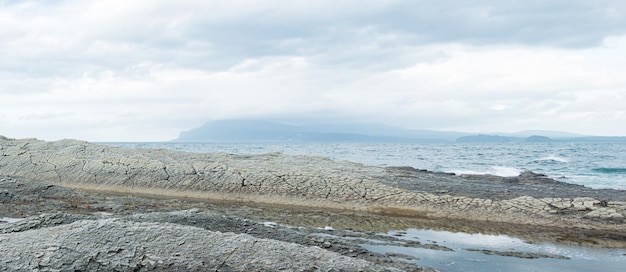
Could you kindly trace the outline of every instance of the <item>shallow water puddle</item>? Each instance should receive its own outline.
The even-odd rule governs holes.
[[[434,244],[452,249],[454,251],[446,251],[412,247],[388,245],[362,244],[361,246],[371,251],[401,258],[406,255],[405,261],[415,263],[419,265],[442,269],[446,271],[621,271],[626,265],[626,250],[622,249],[593,248],[552,243],[528,243],[517,238],[503,235],[493,235],[458,233],[443,231],[409,229],[405,231],[392,231],[383,235],[397,238],[401,240],[418,242],[422,244]]]

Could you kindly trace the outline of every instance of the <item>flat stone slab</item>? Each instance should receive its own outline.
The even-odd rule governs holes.
[[[67,187],[92,190],[225,200],[359,210],[385,214],[493,221],[536,225],[616,230],[623,227],[623,217],[626,213],[626,192],[616,190],[594,190],[577,185],[565,184],[534,173],[525,173],[514,179],[494,176],[458,176],[447,173],[435,173],[409,168],[383,168],[342,161],[340,162],[317,156],[290,156],[278,153],[255,155],[238,155],[219,153],[200,154],[159,149],[125,149],[73,140],[50,142],[28,139],[19,140],[0,138],[0,174],[27,178]],[[602,208],[609,208],[612,212],[603,212]],[[432,188],[448,188],[443,191]]]
[[[0,235],[0,243],[4,252],[0,255],[0,270],[7,271],[204,271],[392,271],[399,270],[373,264],[366,261],[343,256],[317,247],[309,247],[272,240],[256,238],[245,234],[222,233],[209,231],[199,228],[167,223],[144,223],[130,222],[117,219],[101,219],[97,220],[80,220],[70,224],[8,233]]]

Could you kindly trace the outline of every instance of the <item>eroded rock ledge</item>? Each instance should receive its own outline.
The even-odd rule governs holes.
[[[573,227],[613,231],[623,229],[626,204],[626,192],[613,190],[604,191],[577,188],[541,177],[512,180],[500,180],[496,177],[459,176],[406,169],[388,169],[312,156],[289,156],[278,153],[249,156],[225,154],[198,154],[166,150],[124,149],[72,140],[48,142],[31,139],[14,140],[0,138],[0,174],[29,178],[67,187],[94,190],[257,202],[360,210],[372,212],[441,218],[468,219],[563,227]],[[464,187],[480,186],[487,195],[479,195],[468,190],[454,191]],[[509,190],[526,190],[524,195],[510,194]],[[429,190],[447,186],[448,190]],[[559,197],[560,189],[569,192]],[[540,182],[530,182],[539,179],[545,179]],[[545,195],[549,191],[555,195]]]
[[[94,220],[82,220],[57,226],[28,229],[23,228],[0,235],[0,243],[4,252],[0,255],[0,270],[5,271],[280,271],[401,271],[397,269],[376,265],[363,260],[347,257],[316,247],[307,247],[296,244],[258,238],[245,234],[224,233],[209,231],[204,229],[176,224],[153,222],[144,223],[113,219],[96,219]],[[51,221],[44,214],[41,221]]]

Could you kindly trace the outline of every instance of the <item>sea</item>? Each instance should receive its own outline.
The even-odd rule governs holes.
[[[489,174],[503,176],[516,176],[525,171],[541,173],[558,180],[594,188],[609,188],[626,190],[626,143],[449,143],[445,144],[423,143],[261,143],[198,143],[164,142],[122,143],[103,143],[124,148],[160,148],[191,152],[219,152],[237,154],[259,154],[273,152],[295,155],[315,155],[376,166],[409,166],[419,169],[454,173]],[[447,251],[380,244],[363,244],[363,248],[383,254],[401,254],[412,257],[404,261],[448,271],[622,271],[626,265],[626,249],[588,247],[550,242],[531,242],[512,236],[425,229],[403,229],[380,234],[423,243],[436,243],[454,250]],[[479,253],[467,248],[474,248],[503,252],[512,251],[557,254],[567,259],[540,258],[528,259]]]
[[[419,169],[460,174],[489,174],[501,176],[516,176],[525,170],[543,174],[560,181],[582,185],[592,188],[608,188],[626,190],[626,143],[442,143],[297,143],[293,142],[275,143],[221,143],[145,142],[121,143],[105,143],[105,144],[129,148],[161,148],[191,152],[220,152],[236,154],[258,154],[276,152],[293,155],[315,155],[327,157],[336,160],[345,160],[375,166],[409,166]]]

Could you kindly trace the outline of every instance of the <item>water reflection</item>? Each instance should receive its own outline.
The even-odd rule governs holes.
[[[433,243],[453,249],[453,251],[446,251],[389,245],[361,244],[364,248],[378,253],[387,254],[391,253],[398,256],[406,255],[414,258],[404,260],[421,265],[451,271],[619,271],[626,266],[626,250],[619,249],[594,248],[548,243],[529,243],[520,239],[504,235],[473,234],[431,230],[415,229],[410,229],[403,231],[391,231],[385,234],[406,241],[415,241],[424,244]]]

